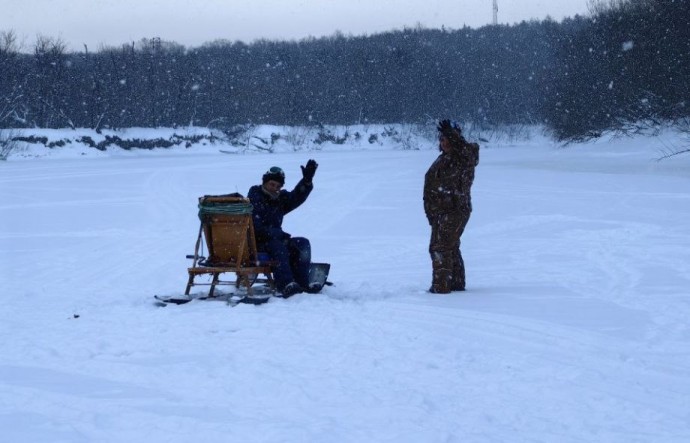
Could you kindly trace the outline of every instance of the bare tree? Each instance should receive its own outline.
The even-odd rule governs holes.
[[[20,101],[23,95],[22,84],[17,77],[18,73],[16,69],[18,55],[20,48],[15,32],[13,30],[0,32],[0,127],[6,126],[10,120],[18,118],[17,109],[20,105]]]
[[[673,146],[667,147],[660,153],[662,154],[657,160],[659,161],[673,157],[683,154],[690,154],[690,117],[686,117],[678,119],[674,122],[672,126],[680,132],[685,135],[685,146]]]
[[[45,127],[54,127],[66,123],[71,129],[75,127],[64,101],[65,95],[63,91],[69,89],[69,80],[66,50],[66,45],[62,40],[38,35],[34,48],[34,55],[35,69],[31,89],[35,106],[38,113],[37,119],[40,126]]]
[[[7,160],[8,156],[19,147],[20,142],[17,139],[18,131],[15,129],[0,129],[0,161],[4,161]]]

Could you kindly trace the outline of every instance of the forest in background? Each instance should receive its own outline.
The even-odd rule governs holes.
[[[297,125],[387,123],[423,123],[446,116],[481,127],[522,124],[544,124],[559,141],[595,137],[606,129],[621,129],[672,122],[688,125],[690,86],[690,6],[686,0],[613,0],[593,4],[589,16],[577,16],[558,22],[551,20],[450,30],[417,28],[399,30],[367,36],[334,36],[293,41],[257,41],[250,44],[217,40],[192,49],[152,37],[118,47],[86,48],[80,52],[67,52],[65,43],[52,37],[38,36],[31,52],[23,52],[12,29],[0,32],[0,128],[110,128],[201,126],[228,130],[237,125],[256,124]]]

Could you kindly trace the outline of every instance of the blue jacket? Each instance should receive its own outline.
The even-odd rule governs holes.
[[[250,188],[248,193],[248,197],[253,207],[253,211],[252,215],[257,243],[261,244],[273,239],[282,240],[291,236],[282,230],[282,224],[284,216],[304,203],[314,187],[312,183],[306,184],[302,178],[292,191],[281,190],[278,196],[274,198],[264,192],[261,185],[255,185]]]

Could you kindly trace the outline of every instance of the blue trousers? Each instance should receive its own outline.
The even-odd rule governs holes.
[[[272,240],[259,246],[259,249],[269,254],[272,259],[279,263],[273,268],[273,273],[278,291],[282,291],[286,285],[294,281],[306,289],[309,283],[309,271],[311,263],[311,247],[308,239],[301,237],[292,237],[288,239],[278,240]]]

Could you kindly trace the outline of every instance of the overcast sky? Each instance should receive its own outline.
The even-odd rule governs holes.
[[[455,29],[465,25],[475,28],[492,23],[492,0],[199,0],[0,0],[0,31],[14,30],[24,43],[25,49],[30,48],[38,35],[62,39],[70,50],[83,50],[85,44],[93,51],[102,45],[115,46],[144,38],[157,37],[192,47],[217,39],[251,41],[261,38],[287,40],[330,35],[338,31],[346,35],[370,34],[419,25],[429,28],[445,27]],[[543,20],[547,15],[558,21],[577,14],[587,15],[589,0],[498,0],[498,23],[511,24],[533,18]]]

